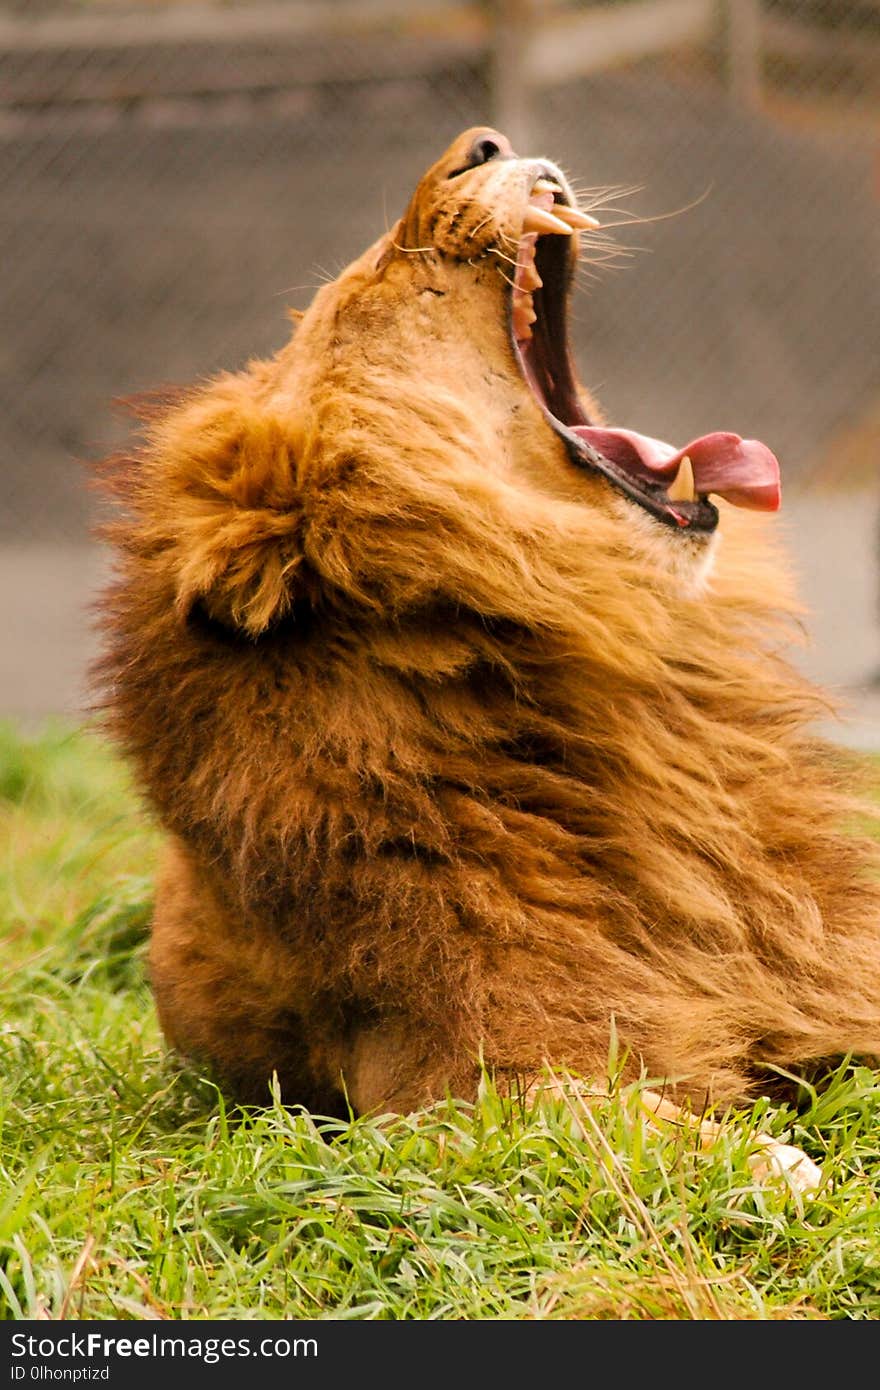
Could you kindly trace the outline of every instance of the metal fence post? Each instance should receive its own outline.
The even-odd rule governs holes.
[[[755,110],[761,105],[762,44],[761,39],[761,0],[724,0],[726,66],[728,90],[732,101],[740,107]]]
[[[493,9],[490,69],[490,94],[493,124],[508,137],[516,151],[526,153],[534,134],[531,107],[531,87],[528,71],[528,51],[534,27],[538,0],[496,0]]]

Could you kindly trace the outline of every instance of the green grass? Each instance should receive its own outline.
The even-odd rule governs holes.
[[[143,970],[157,838],[119,765],[97,739],[54,729],[27,743],[8,727],[0,733],[0,1309],[5,1318],[761,1319],[878,1318],[880,1309],[880,1076],[864,1068],[842,1067],[819,1096],[807,1095],[800,1113],[760,1105],[735,1117],[712,1152],[701,1153],[691,1132],[647,1127],[635,1090],[617,1090],[586,1108],[575,1100],[502,1101],[487,1080],[475,1106],[445,1103],[412,1117],[386,1122],[329,1123],[271,1101],[261,1112],[233,1112],[210,1081],[180,1067],[163,1049]],[[749,1169],[750,1136],[759,1126],[800,1145],[823,1167],[827,1180],[815,1199],[802,1201],[780,1183],[756,1184]]]

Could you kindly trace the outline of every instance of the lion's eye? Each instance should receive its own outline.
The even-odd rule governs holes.
[[[451,179],[480,166],[485,164],[502,155],[501,146],[493,139],[486,137],[478,137],[468,151],[465,163],[451,172],[447,177]]]

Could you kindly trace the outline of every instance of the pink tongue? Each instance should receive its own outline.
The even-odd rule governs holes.
[[[679,450],[667,443],[629,430],[587,426],[573,426],[571,431],[590,444],[624,472],[637,477],[657,480],[665,484],[673,482],[684,455],[689,456],[693,468],[695,488],[698,494],[715,493],[734,505],[759,510],[776,511],[780,504],[780,481],[778,460],[765,445],[755,440],[744,440],[734,433],[716,432],[700,437]]]

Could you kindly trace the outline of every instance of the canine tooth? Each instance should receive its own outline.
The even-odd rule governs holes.
[[[682,458],[677,475],[667,489],[667,496],[672,501],[683,501],[690,502],[695,500],[696,493],[692,463],[689,457],[686,455]]]
[[[556,204],[554,208],[554,216],[568,223],[573,227],[581,229],[594,229],[601,226],[598,220],[583,212],[579,209],[560,204]]]
[[[594,229],[600,227],[600,222],[576,207],[572,207],[563,203],[555,203],[552,215],[578,229]],[[532,193],[544,194],[549,193],[554,195],[560,192],[559,186],[546,179],[539,179],[533,187]]]
[[[541,234],[552,233],[558,234],[571,235],[573,228],[552,214],[530,204],[526,210],[523,222],[523,231]]]

